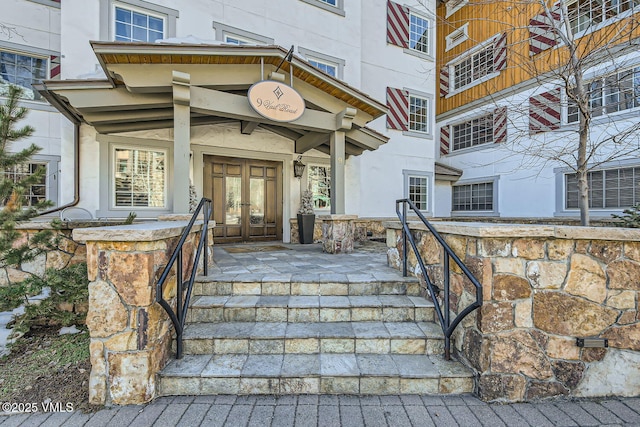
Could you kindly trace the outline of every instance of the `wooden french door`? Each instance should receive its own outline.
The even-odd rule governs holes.
[[[216,222],[214,233],[215,241],[220,243],[268,240],[282,240],[282,163],[258,160],[209,156],[204,157],[204,195],[213,201],[213,218]]]

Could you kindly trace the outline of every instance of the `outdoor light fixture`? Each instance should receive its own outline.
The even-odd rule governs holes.
[[[304,172],[306,165],[301,162],[302,157],[300,156],[299,155],[298,159],[293,162],[294,164],[294,176],[297,178],[301,178]]]
[[[578,338],[576,343],[578,347],[589,348],[608,348],[608,339],[602,338]]]

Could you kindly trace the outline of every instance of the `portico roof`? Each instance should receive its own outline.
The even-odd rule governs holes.
[[[38,90],[53,105],[68,117],[94,126],[98,132],[105,134],[173,127],[173,72],[188,74],[192,99],[202,99],[201,106],[191,105],[191,126],[196,126],[228,122],[240,122],[241,133],[249,134],[258,126],[295,141],[295,152],[302,153],[314,148],[329,154],[329,135],[340,128],[345,131],[346,155],[359,155],[365,150],[375,150],[389,138],[364,126],[384,114],[388,111],[385,105],[360,91],[312,66],[303,59],[293,56],[290,61],[283,61],[288,51],[280,46],[250,46],[190,44],[91,42],[92,47],[107,77],[101,80],[49,80],[38,86]],[[250,85],[267,78],[281,64],[279,72],[285,74],[285,82],[299,92],[306,104],[306,111],[300,119],[286,123],[272,121],[256,113],[249,107],[246,95]],[[347,111],[348,122],[343,121]]]

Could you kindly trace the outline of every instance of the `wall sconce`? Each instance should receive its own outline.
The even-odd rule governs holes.
[[[297,178],[301,178],[304,172],[306,165],[301,162],[301,156],[299,156],[298,159],[293,162],[294,164],[294,176]]]

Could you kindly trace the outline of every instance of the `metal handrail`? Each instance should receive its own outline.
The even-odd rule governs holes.
[[[396,203],[396,212],[402,224],[403,254],[403,276],[407,277],[407,240],[411,244],[435,307],[438,318],[445,337],[445,359],[450,361],[450,342],[453,332],[459,323],[469,314],[482,305],[482,285],[429,222],[410,199],[398,199]],[[408,207],[413,211],[432,234],[444,250],[443,265],[443,300],[444,314],[438,302],[437,295],[439,290],[430,279],[425,266],[407,222],[407,213]],[[450,287],[450,257],[456,263],[474,286],[476,291],[476,301],[465,308],[451,321],[450,316],[450,299],[449,295]],[[398,206],[402,203],[402,213]]]
[[[208,275],[208,249],[207,249],[209,226],[209,219],[211,215],[211,207],[212,203],[210,199],[202,198],[188,224],[183,231],[179,241],[161,275],[156,285],[156,300],[164,309],[168,314],[172,322],[176,332],[176,341],[177,345],[176,358],[181,360],[183,351],[183,332],[194,281],[197,274],[197,268],[200,256],[204,252],[203,272],[205,276]],[[197,217],[201,211],[203,212],[204,222],[191,270],[188,280],[183,281],[183,261],[182,249],[186,240],[192,229]],[[176,280],[177,284],[176,301],[176,309],[174,310],[169,301],[165,300],[163,294],[163,287],[169,275],[172,268],[176,261]],[[186,295],[183,295],[186,287]]]

